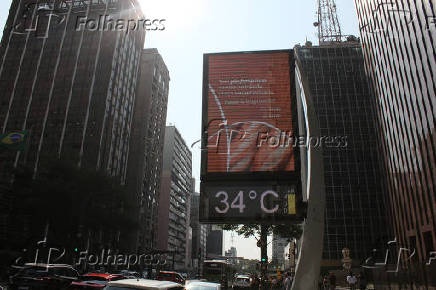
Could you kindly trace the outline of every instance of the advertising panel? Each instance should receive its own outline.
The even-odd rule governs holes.
[[[262,172],[295,171],[295,166],[294,154],[292,146],[292,137],[293,133],[291,107],[291,96],[290,55],[288,51],[265,53],[245,53],[213,54],[207,56],[207,105],[207,163],[205,164],[207,173]]]

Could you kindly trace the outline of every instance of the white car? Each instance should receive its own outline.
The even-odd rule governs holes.
[[[204,281],[189,281],[191,282],[187,282],[185,288],[187,290],[221,290],[221,285],[217,283],[208,282]]]
[[[235,289],[250,288],[251,286],[251,280],[249,276],[243,275],[238,275],[233,283],[233,284],[232,288]]]
[[[108,283],[104,290],[128,290],[135,289],[158,290],[169,290],[167,289],[176,290],[183,290],[184,288],[182,285],[174,282],[166,281],[162,281],[142,279],[123,279],[125,280],[112,281]]]

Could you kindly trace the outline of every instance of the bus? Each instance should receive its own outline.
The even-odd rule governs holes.
[[[213,282],[220,283],[223,289],[230,289],[232,284],[233,277],[235,272],[232,265],[225,260],[213,259],[215,260],[204,260],[203,267],[203,278],[208,281]]]

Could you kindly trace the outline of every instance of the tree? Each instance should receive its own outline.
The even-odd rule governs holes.
[[[273,233],[278,235],[283,238],[285,238],[289,241],[300,238],[302,233],[302,229],[300,225],[292,224],[261,225],[256,224],[238,225],[230,224],[220,226],[225,230],[234,231],[239,235],[246,237],[244,238],[255,237],[258,241],[258,245],[261,250],[261,276],[262,289],[266,287],[268,258],[267,251],[267,236]]]
[[[285,238],[289,241],[300,238],[302,234],[302,227],[297,224],[277,224],[275,225],[269,225],[267,228],[267,235],[275,234],[281,236],[279,237]],[[260,239],[261,231],[261,225],[255,224],[240,225],[236,224],[228,224],[224,225],[221,225],[222,229],[229,231],[235,231],[239,235],[246,237],[244,238],[254,237],[258,240]]]

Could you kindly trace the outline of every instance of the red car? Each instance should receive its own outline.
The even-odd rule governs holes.
[[[184,284],[185,283],[185,279],[179,273],[170,271],[160,271],[157,277],[157,280],[166,281],[170,281],[175,282],[180,284]]]
[[[70,290],[95,289],[103,289],[109,281],[113,281],[120,280],[124,279],[124,276],[116,274],[98,273],[89,273],[82,276],[81,275],[80,281],[78,281],[72,282],[68,289]]]

